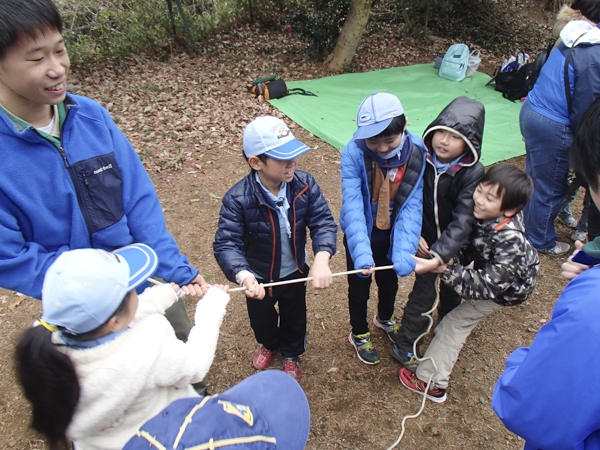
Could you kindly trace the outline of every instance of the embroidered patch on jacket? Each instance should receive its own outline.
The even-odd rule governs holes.
[[[224,412],[230,414],[235,415],[239,417],[246,422],[249,426],[253,426],[254,419],[250,407],[227,401],[219,400],[218,403],[222,405]]]

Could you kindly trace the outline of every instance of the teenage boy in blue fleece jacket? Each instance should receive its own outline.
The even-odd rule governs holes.
[[[281,351],[283,370],[298,381],[301,375],[299,356],[305,351],[307,318],[306,307],[306,282],[292,283],[268,288],[267,293],[261,283],[293,280],[310,276],[314,288],[320,289],[328,287],[333,279],[328,261],[336,252],[337,226],[319,186],[311,175],[296,168],[298,157],[311,149],[296,139],[283,121],[274,117],[266,116],[255,119],[245,129],[243,139],[243,153],[251,169],[250,173],[232,187],[223,198],[218,227],[213,245],[214,253],[219,265],[228,279],[245,287],[246,302],[251,326],[259,346],[253,358],[253,366],[260,370],[268,369],[276,350]],[[311,237],[314,259],[310,272],[306,262],[307,229]]]
[[[357,118],[358,128],[353,137],[343,150],[341,159],[342,203],[340,215],[340,224],[343,231],[348,270],[365,269],[362,274],[348,276],[348,294],[350,318],[352,329],[348,337],[350,343],[355,349],[358,357],[364,364],[376,364],[380,362],[380,356],[371,341],[367,318],[367,305],[370,289],[372,268],[393,264],[393,270],[374,271],[379,294],[378,313],[374,319],[374,324],[385,331],[392,342],[396,343],[399,339],[398,326],[394,317],[394,306],[398,285],[398,276],[405,276],[411,273],[416,265],[411,256],[417,251],[421,232],[422,215],[423,175],[426,155],[420,138],[406,130],[406,120],[402,105],[396,96],[386,93],[375,93],[366,98],[359,107]]]
[[[154,187],[134,149],[112,120],[106,110],[92,100],[66,93],[69,59],[62,34],[62,21],[58,10],[51,0],[12,0],[2,2],[0,9],[0,147],[3,153],[0,174],[0,286],[37,298],[41,298],[41,288],[46,271],[59,255],[68,250],[89,247],[110,250],[138,242],[151,246],[158,254],[160,262],[156,275],[168,282],[176,282],[189,295],[201,295],[207,291],[208,285],[196,269],[191,266],[166,228],[164,216]],[[176,329],[179,338],[185,340],[191,328],[182,302],[176,302],[167,315]]]

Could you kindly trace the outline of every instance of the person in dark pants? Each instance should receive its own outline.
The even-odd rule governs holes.
[[[417,256],[433,260],[439,265],[447,264],[468,240],[474,219],[473,210],[473,194],[485,171],[483,165],[479,162],[485,121],[484,104],[466,97],[458,97],[450,103],[428,127],[422,137],[427,151],[427,164],[424,177],[423,198],[423,223]],[[413,351],[414,343],[426,330],[430,320],[422,314],[429,311],[434,303],[439,285],[438,324],[447,313],[461,303],[461,296],[443,283],[438,283],[436,273],[416,274],[415,282],[404,311],[398,338],[391,353],[393,357],[410,370],[415,370],[418,364]]]
[[[296,169],[297,158],[311,149],[294,138],[285,122],[269,116],[257,118],[245,128],[243,140],[243,153],[252,171],[229,190],[223,198],[218,226],[213,247],[217,262],[229,280],[244,286],[250,323],[260,347],[255,352],[252,365],[261,371],[269,367],[276,349],[280,351],[283,361],[283,370],[298,381],[301,375],[299,356],[306,350],[306,282],[270,287],[266,292],[261,283],[293,280],[312,276],[312,287],[319,289],[328,287],[333,280],[328,260],[336,251],[337,226],[319,186],[310,174]],[[306,262],[307,229],[310,231],[314,257],[310,272]]]
[[[374,318],[374,325],[384,331],[393,343],[398,337],[398,325],[394,316],[394,307],[398,285],[398,276],[406,276],[413,271],[415,265],[410,255],[416,252],[421,228],[422,210],[422,181],[425,164],[425,155],[420,138],[406,130],[406,119],[402,105],[396,96],[386,93],[375,93],[366,98],[359,107],[357,118],[358,129],[343,151],[341,160],[342,200],[340,224],[343,231],[348,270],[364,269],[362,273],[348,276],[348,295],[351,329],[348,339],[355,350],[359,360],[366,364],[378,364],[381,356],[373,346],[367,320],[367,311],[371,282],[372,268],[393,265],[393,270],[375,271],[375,278],[378,288],[378,312]]]

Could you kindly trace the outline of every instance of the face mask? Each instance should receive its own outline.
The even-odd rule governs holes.
[[[406,133],[403,133],[402,136],[400,144],[394,149],[384,156],[381,157],[383,157],[387,160],[399,155],[400,154],[406,139]]]

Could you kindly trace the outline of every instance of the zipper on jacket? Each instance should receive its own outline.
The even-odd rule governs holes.
[[[276,250],[276,232],[275,225],[271,208],[266,208],[268,209],[269,217],[271,222],[272,236],[272,260],[270,270],[269,278],[270,278],[269,282],[273,282],[273,275],[275,262]],[[272,287],[269,287],[269,294],[272,298],[273,295],[273,291]]]
[[[75,173],[67,158],[63,146],[59,144],[63,142],[53,138],[54,140],[48,138],[34,128],[33,128],[41,138],[47,141],[54,148],[56,148],[71,178],[74,187],[79,208],[84,219],[88,233],[89,244],[92,245],[92,231],[91,220],[87,211],[83,206],[84,205],[83,196]],[[71,104],[65,107],[67,113],[62,124],[61,130],[61,135],[62,135],[69,117],[68,112],[70,110]],[[88,183],[84,173],[84,179],[87,187]]]
[[[62,146],[58,146],[57,149],[62,158],[65,165],[69,173],[75,189],[76,196],[78,200],[78,205],[84,219],[88,233],[89,242],[90,246],[92,245],[91,220],[88,213],[86,209],[82,207],[84,203],[84,198],[74,170],[68,162],[66,155]],[[82,173],[84,182],[87,187],[89,183],[82,168]]]
[[[305,274],[299,266],[298,259],[296,241],[296,211],[295,204],[297,199],[309,189],[307,184],[295,197],[292,202],[293,219],[292,234],[292,242],[294,254],[295,262],[298,270],[301,274]]]
[[[441,238],[441,231],[439,221],[438,197],[438,181],[442,174],[438,174],[437,167],[436,169],[434,165],[434,169],[436,174],[434,178],[434,216],[436,227],[437,239]]]

